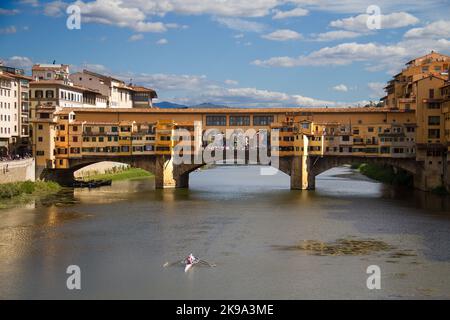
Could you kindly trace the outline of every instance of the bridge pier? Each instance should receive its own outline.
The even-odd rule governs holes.
[[[291,158],[290,171],[290,182],[292,190],[315,190],[315,176],[312,170],[311,162],[312,164],[312,158],[308,156],[295,156]]]
[[[72,186],[74,181],[75,181],[74,174],[74,170],[68,169],[48,169],[46,168],[41,171],[39,178],[40,179],[48,181],[53,181],[57,183],[62,186]]]

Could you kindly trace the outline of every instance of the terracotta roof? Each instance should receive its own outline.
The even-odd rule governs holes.
[[[0,78],[12,80],[14,80],[14,79],[9,73],[5,73],[1,72],[0,74]]]
[[[146,92],[150,93],[152,98],[157,98],[157,94],[155,90],[141,86],[135,86],[131,85],[129,86],[133,91],[138,92]]]
[[[2,73],[5,74],[13,78],[16,78],[23,79],[31,81],[32,79],[33,78],[23,75],[14,73],[4,72]]]
[[[436,78],[440,80],[446,81],[447,79],[446,77],[435,75],[437,74],[430,74],[426,76],[421,78],[414,81],[412,82],[418,82],[423,80],[428,79],[432,77]]]
[[[88,74],[99,78],[107,80],[111,80],[124,83],[123,82],[123,81],[119,79],[111,77],[111,76],[104,75],[90,71],[86,69],[84,69],[82,73]]]
[[[32,68],[33,71],[39,71],[52,70],[65,69],[69,67],[68,65],[61,64],[57,65],[43,64],[34,64]]]
[[[95,93],[100,94],[99,90],[95,89],[93,89],[77,85],[75,85],[64,83],[64,81],[62,80],[40,80],[36,81],[32,81],[30,82],[30,86],[33,85],[33,86],[44,85],[42,86],[49,85],[58,85],[70,88],[72,88],[80,90],[87,91]]]
[[[278,114],[287,113],[296,113],[300,115],[305,112],[310,113],[387,113],[385,112],[394,113],[413,113],[415,110],[394,110],[386,108],[372,107],[363,107],[331,108],[298,108],[228,108],[218,109],[196,108],[180,109],[134,108],[109,108],[105,109],[99,108],[65,108],[59,112],[68,112],[72,111],[90,113],[100,113],[104,112],[109,113],[124,113],[167,114],[216,114],[220,113],[224,114],[239,113],[261,113],[259,114],[272,113]]]

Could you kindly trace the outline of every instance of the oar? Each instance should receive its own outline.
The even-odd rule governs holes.
[[[185,260],[180,260],[172,263],[166,262],[163,266],[164,268],[178,264],[184,261]]]
[[[208,262],[203,260],[199,260],[199,263],[207,264],[209,267],[216,267],[216,265],[214,264],[212,264]]]

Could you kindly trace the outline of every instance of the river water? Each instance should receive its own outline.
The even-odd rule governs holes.
[[[258,166],[239,167],[220,167],[191,173],[190,190],[155,190],[153,179],[116,182],[113,186],[92,190],[65,190],[58,195],[39,200],[34,203],[0,210],[0,298],[74,299],[79,298],[110,299],[119,298],[132,299],[345,299],[450,298],[450,198],[409,190],[401,190],[372,181],[347,168],[335,168],[318,177],[315,191],[290,191],[289,177],[281,173],[274,176],[262,176]],[[164,263],[180,259],[191,252],[217,266],[213,268],[197,266],[185,274],[182,265],[163,267]],[[81,290],[68,290],[66,286],[66,267],[77,264],[81,270]],[[381,273],[381,289],[368,290],[366,269],[372,265],[379,266]]]

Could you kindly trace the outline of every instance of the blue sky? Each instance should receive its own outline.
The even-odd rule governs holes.
[[[61,1],[19,0],[0,2],[0,58],[4,63],[29,69],[33,63],[56,62],[70,64],[72,71],[84,68],[113,75],[155,88],[161,100],[190,104],[211,102],[237,106],[338,106],[362,104],[381,97],[383,84],[411,58],[424,54],[433,49],[450,55],[450,0],[408,1],[404,0],[392,1],[354,0],[342,1],[316,0],[99,0],[68,2]],[[73,3],[81,10],[81,30],[69,30],[66,26],[67,15],[66,8]],[[367,8],[371,5],[379,6],[381,15],[381,28],[373,31],[367,27]]]

